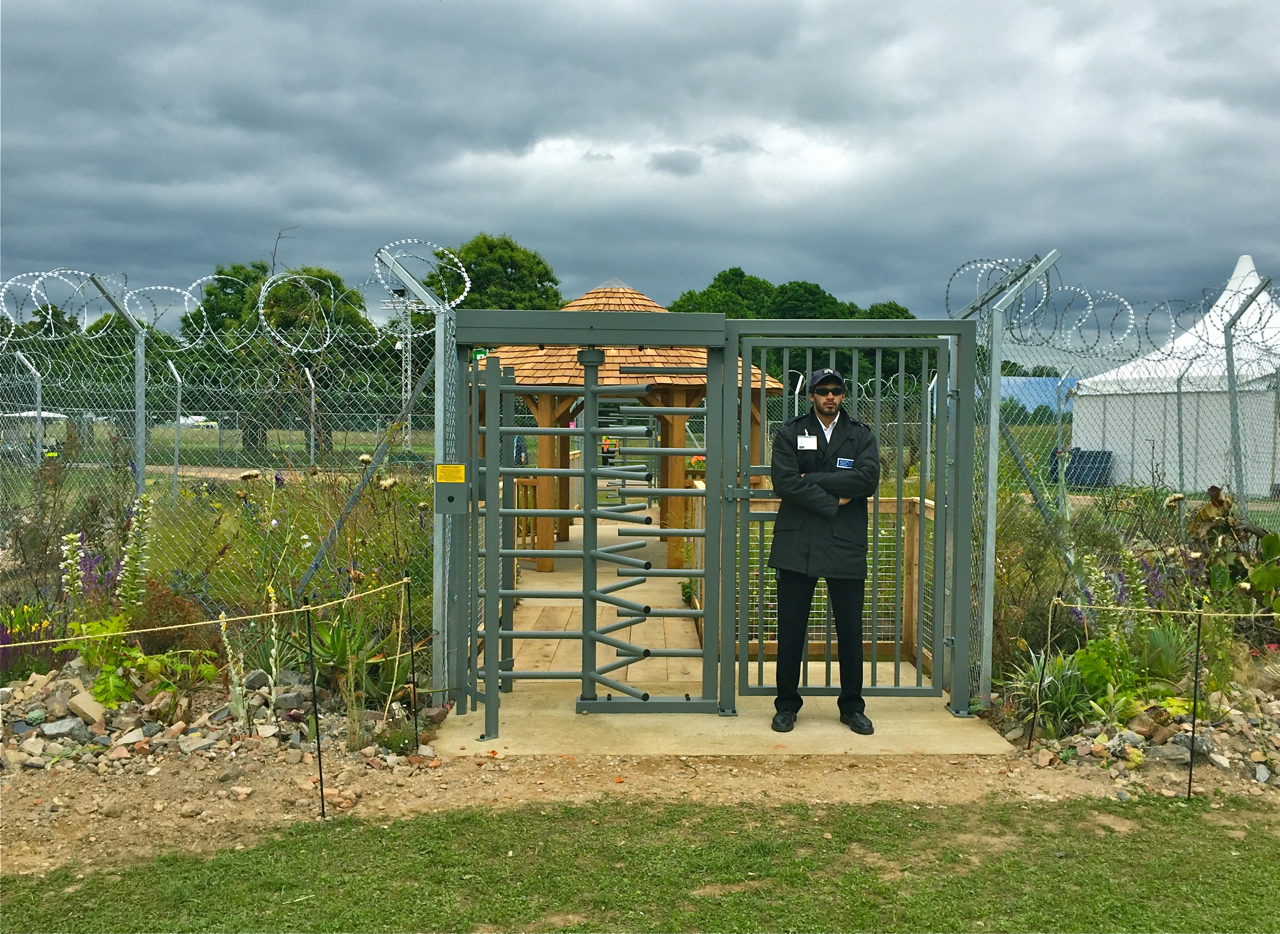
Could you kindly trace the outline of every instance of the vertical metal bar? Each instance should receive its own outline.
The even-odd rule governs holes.
[[[763,686],[765,682],[763,673],[765,652],[765,609],[766,603],[764,598],[766,586],[765,533],[765,521],[757,522],[758,534],[756,580],[757,602],[756,614],[758,635],[757,642],[757,686]],[[748,544],[750,546],[750,523],[747,524]]]
[[[1240,425],[1237,379],[1234,356],[1234,329],[1243,315],[1270,284],[1271,277],[1263,277],[1237,311],[1233,314],[1224,327],[1224,339],[1226,362],[1226,371],[1231,433],[1231,444],[1235,476],[1237,505],[1241,518],[1248,520],[1248,491],[1246,485]]]
[[[433,633],[432,672],[433,688],[447,687],[460,713],[465,713],[467,708],[468,621],[470,610],[471,526],[475,495],[468,491],[467,513],[458,516],[434,515],[433,541],[444,541],[448,552],[444,569],[447,586],[444,592],[433,591],[432,629]],[[474,418],[469,387],[470,370],[467,364],[468,348],[455,348],[455,368],[457,412],[452,425],[453,436],[446,440],[467,472],[469,491],[474,489],[476,478],[470,456],[472,423]],[[450,648],[448,659],[442,664],[433,641],[444,637]],[[439,575],[438,562],[433,562],[433,588]],[[432,442],[435,452],[443,448],[438,435]],[[449,523],[446,534],[439,534],[445,522]],[[441,602],[445,606],[443,614],[439,609]]]
[[[938,379],[934,400],[933,432],[935,437],[933,474],[935,478],[933,536],[933,589],[931,627],[931,647],[932,657],[930,683],[935,686],[945,685],[945,625],[947,617],[947,589],[950,585],[950,571],[947,531],[952,511],[949,494],[950,476],[948,464],[950,429],[948,388],[952,383],[943,381],[942,374],[950,371],[953,356],[949,341],[945,351],[939,347],[936,370]]]
[[[582,686],[581,701],[596,700],[596,682],[589,676],[597,671],[597,643],[592,637],[597,627],[597,602],[591,593],[598,588],[596,551],[597,547],[598,469],[599,446],[594,429],[599,428],[598,371],[605,359],[604,351],[593,348],[578,351],[577,359],[583,370],[584,385],[582,418],[584,430],[582,444],[583,485],[582,504],[583,513],[582,558],[583,590],[582,611]]]
[[[762,347],[760,354],[760,381],[758,403],[760,413],[759,420],[760,451],[761,465],[771,463],[771,452],[767,446],[768,431],[767,392],[767,348]]]
[[[860,358],[858,349],[854,348],[851,353],[851,363],[852,371],[849,377],[849,393],[850,411],[853,418],[858,419]]]
[[[175,381],[176,387],[175,419],[174,424],[174,460],[172,490],[172,501],[176,505],[177,501],[179,485],[180,441],[182,418],[182,381],[172,360],[166,360],[168,367]]]
[[[752,460],[750,450],[751,425],[750,420],[751,383],[750,372],[752,352],[749,341],[744,340],[737,348],[738,375],[736,388],[737,406],[736,414],[739,452],[739,490],[743,498],[738,500],[738,537],[739,567],[737,600],[739,624],[739,667],[742,689],[747,689],[749,676],[749,624],[751,617],[750,594],[752,576],[750,568],[751,548],[750,499]],[[757,586],[763,587],[763,559],[757,567]]]
[[[916,683],[918,687],[923,685],[923,657],[922,634],[925,620],[924,607],[926,555],[926,490],[927,462],[925,455],[929,442],[928,434],[929,360],[929,349],[922,349],[919,413],[918,419],[920,428],[920,455],[918,471],[919,483],[917,510],[917,584],[915,590],[915,597],[913,637],[914,662],[916,671]]]
[[[824,639],[824,685],[828,687],[832,686],[832,635],[833,611],[829,587],[827,591],[826,610],[824,616],[824,626],[825,630]],[[808,653],[806,648],[806,659]]]
[[[946,474],[946,499],[937,499],[943,508],[942,544],[945,551],[945,599],[942,604],[942,639],[940,646],[941,661],[933,661],[938,673],[934,677],[943,690],[950,690],[946,665],[951,663],[950,647],[955,645],[955,563],[960,553],[956,549],[956,511],[960,508],[955,499],[956,481],[956,404],[960,397],[960,339],[953,335],[947,337],[947,387],[940,411],[946,414],[946,453],[941,455],[937,467]],[[971,463],[968,470],[974,470]],[[973,503],[966,508],[973,509]]]
[[[953,635],[951,674],[950,711],[957,716],[968,716],[970,697],[969,677],[970,655],[971,596],[973,569],[972,552],[973,498],[973,470],[975,451],[974,398],[976,354],[973,337],[963,336],[957,342],[957,371],[955,406],[956,412],[953,496],[951,500],[954,504],[954,576],[950,600]]]
[[[507,632],[513,631],[515,599],[512,595],[501,599],[500,631]],[[504,392],[501,396],[501,424],[512,427],[515,423],[515,394]],[[502,589],[506,591],[515,590],[515,557],[501,558],[502,572]],[[503,549],[515,549],[515,516],[507,516],[502,519],[501,543]],[[514,670],[513,637],[502,636],[500,656],[502,670]],[[506,435],[501,438],[502,462],[508,466],[515,465],[515,435]],[[509,477],[501,486],[501,500],[503,508],[508,509],[515,507],[515,477]],[[515,386],[514,368],[504,367],[501,378],[504,386]],[[514,680],[504,680],[500,685],[500,690],[510,692],[514,686]]]
[[[878,650],[880,593],[879,589],[880,541],[879,478],[877,478],[877,485],[872,498],[871,583],[871,617],[872,637],[871,664],[871,685],[876,686],[878,682]],[[874,365],[874,384],[873,431],[878,443],[882,438],[882,383],[883,351],[878,346],[875,350]]]
[[[994,608],[994,575],[996,520],[998,493],[999,435],[1003,325],[1003,306],[988,308],[987,403],[987,431],[984,470],[984,535],[981,615],[983,627],[979,679],[979,692],[985,703],[990,698],[990,650]]]
[[[921,439],[922,444],[919,456],[919,473],[922,498],[929,482],[931,467],[932,435],[930,422],[932,413],[931,402],[937,391],[938,376],[935,369],[934,377],[924,384],[920,405]],[[928,357],[927,349],[923,356]]]
[[[318,710],[318,700],[314,651],[314,643],[311,604],[309,597],[303,597],[307,634],[309,675],[311,691],[312,725],[316,748],[316,756],[321,815],[322,819],[326,817],[320,724]]]
[[[722,413],[724,389],[725,352],[722,347],[707,349],[707,380],[703,445],[706,451],[704,483],[703,596],[703,699],[719,698],[718,711],[722,715],[737,711],[732,692],[733,678],[721,679],[726,692],[718,691],[717,681],[723,648],[733,646],[732,631],[725,628],[718,585],[721,567],[720,535],[722,498],[719,494],[722,484],[724,454]],[[731,651],[726,651],[724,663],[732,674]]]
[[[451,563],[456,556],[451,540],[454,536],[448,533],[459,529],[463,522],[438,514],[434,519],[432,534],[433,562],[433,583],[432,628],[433,632],[432,673],[433,686],[447,684],[456,673],[449,670],[450,659],[436,649],[447,637],[449,629],[449,601],[458,600],[457,591],[446,586],[453,571]],[[435,352],[434,356],[432,465],[447,461],[449,452],[448,423],[446,408],[451,394],[449,384],[449,361],[454,360],[459,384],[465,378],[465,369],[462,365],[462,356],[453,340],[453,311],[437,308],[434,319]],[[467,410],[461,391],[452,394],[455,401],[455,439],[461,435],[456,422],[460,412]]]
[[[783,395],[781,411],[783,421],[787,421],[786,408],[787,387],[790,385],[790,370],[789,366],[790,350],[789,346],[782,349],[782,371]]]
[[[481,565],[484,560],[484,553],[481,542],[479,508],[482,489],[479,475],[480,371],[478,359],[470,362],[471,378],[470,392],[472,400],[472,415],[469,429],[471,434],[470,461],[472,499],[470,530],[470,545],[467,562],[469,577],[466,593],[470,603],[467,616],[469,664],[468,684],[472,712],[479,709],[478,695],[479,691],[478,671],[479,667],[479,624],[482,611],[479,597]]]
[[[741,656],[741,671],[746,672],[745,655],[740,656],[738,650],[738,631],[746,628],[737,612],[737,589],[740,580],[745,587],[747,578],[739,577],[736,557],[739,551],[738,523],[733,521],[737,507],[723,498],[737,485],[740,467],[736,423],[741,367],[738,355],[738,337],[736,331],[730,331],[720,357],[721,387],[713,398],[709,387],[708,418],[721,424],[720,442],[723,455],[718,459],[716,497],[724,503],[718,506],[719,526],[716,530],[721,546],[717,553],[716,578],[711,577],[711,558],[707,559],[706,589],[719,588],[719,611],[721,615],[721,634],[718,648],[720,671],[720,712],[736,711],[735,686]],[[708,474],[707,485],[709,510],[713,487]],[[731,377],[735,381],[732,394],[726,383]],[[719,408],[713,410],[712,398],[718,399]],[[713,534],[709,519],[707,539]],[[712,459],[708,448],[708,470]]]
[[[899,349],[898,354],[895,416],[896,420],[896,484],[895,563],[894,584],[895,588],[894,609],[895,638],[894,643],[894,686],[901,686],[901,654],[903,631],[903,606],[904,526],[905,519],[904,496],[904,468],[903,459],[905,444],[904,407],[905,381],[905,349]]]
[[[501,652],[501,575],[502,563],[499,553],[502,542],[500,476],[502,446],[500,436],[501,404],[501,380],[500,361],[494,353],[487,355],[484,373],[485,391],[485,484],[484,575],[485,592],[483,622],[485,687],[485,729],[481,739],[490,740],[498,737],[499,723]]]

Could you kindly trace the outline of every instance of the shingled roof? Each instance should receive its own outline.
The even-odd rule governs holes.
[[[668,310],[640,292],[613,278],[563,306],[563,310],[580,311],[634,311],[667,312]]]
[[[645,384],[657,387],[706,387],[706,377],[699,374],[623,374],[620,367],[651,366],[657,369],[681,367],[702,368],[706,367],[706,350],[701,348],[678,347],[607,348],[605,362],[599,369],[599,383],[603,385],[632,385]],[[583,385],[583,371],[577,361],[577,347],[504,346],[494,351],[504,367],[514,367],[517,385],[539,385],[573,387]],[[563,306],[563,310],[582,311],[670,312],[647,296],[616,279],[612,279]],[[772,395],[782,392],[782,384],[773,377],[767,377],[767,393]],[[752,381],[758,385],[759,371],[752,367]]]

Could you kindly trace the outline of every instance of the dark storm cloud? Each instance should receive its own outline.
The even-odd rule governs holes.
[[[183,284],[223,263],[265,256],[281,227],[300,225],[280,251],[284,263],[327,265],[360,282],[378,245],[405,236],[456,244],[479,230],[508,233],[547,256],[572,296],[614,275],[666,302],[732,264],[778,281],[805,277],[862,304],[893,297],[921,313],[937,313],[949,272],[965,259],[1062,250],[1064,276],[1141,300],[1193,296],[1227,276],[1238,253],[1253,253],[1263,274],[1280,270],[1280,65],[1275,54],[1280,7],[1255,3],[872,3],[480,2],[130,2],[7,0],[2,9],[0,275],[62,265],[129,273],[131,283]]]
[[[651,169],[679,177],[686,177],[698,174],[702,168],[702,156],[692,150],[678,149],[654,153],[649,159],[648,164]]]

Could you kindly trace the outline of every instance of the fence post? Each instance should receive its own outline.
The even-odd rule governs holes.
[[[987,430],[985,460],[984,524],[982,612],[982,643],[980,650],[979,694],[984,703],[989,703],[991,686],[991,656],[994,615],[994,579],[996,519],[998,490],[999,444],[1002,346],[1004,315],[1056,262],[1061,254],[1055,249],[1008,285],[1007,290],[994,301],[988,310],[988,367]],[[981,309],[979,304],[973,311]]]
[[[1224,341],[1231,436],[1231,444],[1235,478],[1237,504],[1240,518],[1248,518],[1248,492],[1246,488],[1240,425],[1237,382],[1234,357],[1234,329],[1241,317],[1271,283],[1271,277],[1264,277],[1227,322],[1224,329]]]
[[[172,360],[166,360],[167,364],[176,384],[176,406],[174,426],[174,459],[172,493],[172,499],[176,506],[179,486],[180,440],[182,409],[182,391],[183,383]]]
[[[120,315],[132,328],[134,335],[134,387],[135,391],[134,410],[134,464],[135,494],[140,497],[145,491],[146,441],[146,414],[145,391],[146,359],[146,331],[136,319],[126,311],[125,307],[94,273],[88,276],[116,313]]]
[[[37,471],[41,468],[43,460],[43,420],[42,397],[42,378],[39,371],[24,353],[17,351],[16,356],[19,361],[33,376],[35,383],[35,428],[33,440],[33,455]]]
[[[316,386],[309,368],[304,366],[304,373],[310,388],[310,403],[308,440],[309,460],[309,466],[314,467],[316,462],[316,435],[318,428]]]

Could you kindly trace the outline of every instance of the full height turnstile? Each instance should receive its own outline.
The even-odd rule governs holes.
[[[438,517],[449,523],[445,642],[447,684],[460,714],[485,708],[483,740],[498,736],[501,697],[519,680],[570,680],[580,684],[575,709],[592,713],[689,712],[735,715],[737,695],[772,693],[772,573],[765,570],[777,504],[768,481],[771,436],[785,419],[808,407],[799,380],[817,365],[848,369],[851,411],[879,434],[883,485],[872,501],[871,555],[864,626],[864,655],[871,663],[867,694],[949,695],[948,708],[958,715],[968,714],[967,677],[971,653],[970,599],[975,325],[962,321],[731,321],[717,315],[459,310],[457,329],[455,472],[448,515]],[[607,348],[658,347],[705,349],[706,396],[702,406],[675,407],[638,404],[662,368],[626,367],[627,384],[599,382]],[[581,523],[581,545],[555,549],[555,559],[580,562],[581,576],[565,589],[516,589],[516,560],[546,556],[545,550],[517,547],[517,522],[540,519]],[[575,347],[580,376],[574,386],[517,384],[501,363],[503,346]],[[688,657],[701,671],[700,690],[670,696],[624,678],[638,661],[662,657]],[[832,628],[819,590],[801,693],[834,694]],[[570,630],[517,630],[513,623],[517,599],[557,599],[581,604],[581,626]],[[528,639],[577,641],[576,663],[549,671],[516,669],[515,643]],[[572,425],[540,426],[518,422],[516,399],[542,394],[577,395]],[[657,577],[702,580],[702,606],[652,606],[635,597],[635,588]],[[635,554],[654,539],[699,539],[700,567],[656,568]],[[705,485],[697,489],[661,487],[652,468],[655,458],[705,457]],[[679,617],[699,621],[699,649],[645,645],[644,623]],[[659,415],[686,415],[704,422],[702,439],[686,447],[663,447],[643,421]],[[702,500],[698,528],[655,527],[648,504],[668,496]],[[516,484],[531,477],[580,483],[580,502],[518,503]],[[538,466],[517,457],[517,437],[528,446],[569,438],[582,452],[578,465]],[[601,545],[600,524],[617,525],[618,543]],[[606,436],[622,442],[605,464],[599,443]],[[601,403],[610,408],[614,424],[602,424]]]

